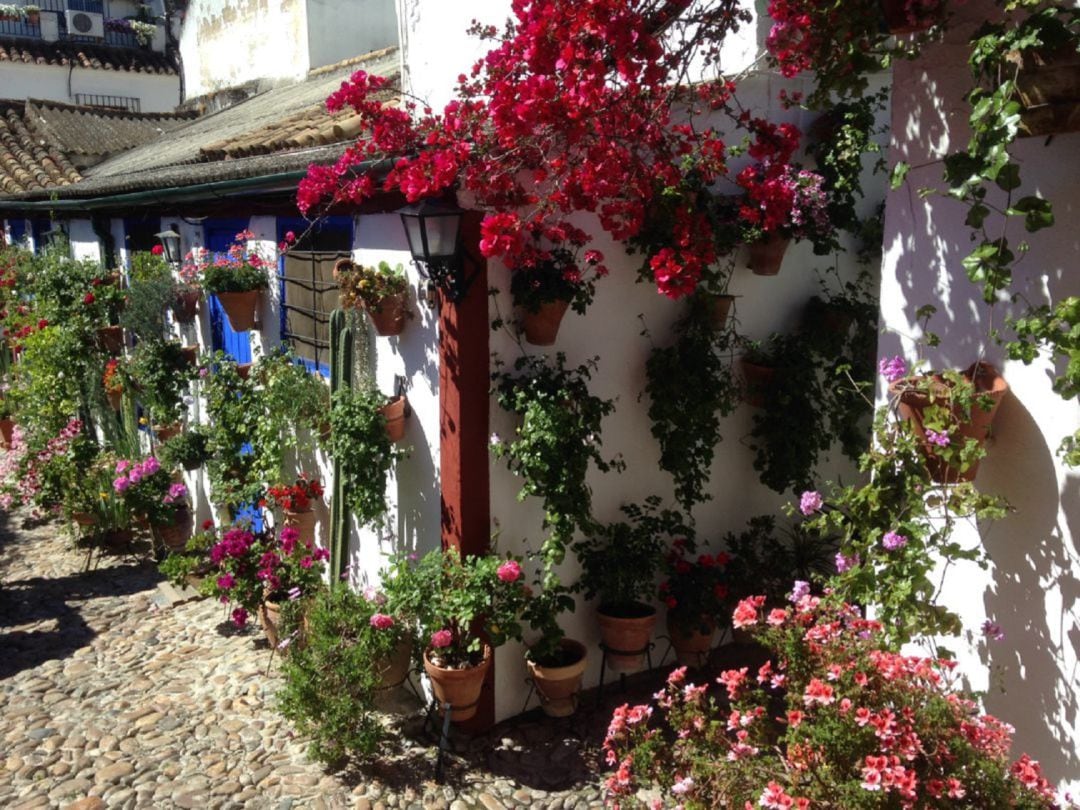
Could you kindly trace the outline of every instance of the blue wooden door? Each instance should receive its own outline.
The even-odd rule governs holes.
[[[212,349],[223,350],[238,363],[249,363],[252,359],[249,332],[237,332],[233,330],[224,311],[215,295],[209,295],[208,299],[212,338]],[[204,224],[204,244],[212,255],[223,253],[233,244],[237,233],[247,229],[249,223],[247,219],[207,220]]]

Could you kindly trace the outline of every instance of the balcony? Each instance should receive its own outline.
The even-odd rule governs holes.
[[[42,12],[54,12],[57,16],[59,40],[65,41],[90,43],[122,48],[138,48],[145,47],[131,31],[110,30],[107,22],[103,38],[84,36],[68,32],[65,12],[69,10],[101,14],[108,20],[107,0],[36,0]],[[40,40],[42,36],[40,21],[30,22],[26,18],[15,20],[0,20],[0,37],[30,38]]]

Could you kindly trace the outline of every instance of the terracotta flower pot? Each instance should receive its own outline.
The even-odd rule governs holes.
[[[540,698],[542,710],[549,716],[556,717],[571,716],[576,710],[584,672],[587,665],[587,651],[584,645],[577,641],[563,638],[560,643],[565,654],[573,663],[560,666],[543,666],[526,658],[527,668]]]
[[[607,650],[607,663],[610,668],[617,671],[636,669],[640,667],[651,639],[657,616],[654,608],[638,603],[635,611],[619,611],[607,606],[601,606],[597,613],[600,629],[601,640]],[[637,615],[619,615],[624,612]]]
[[[198,360],[199,346],[194,345],[192,346],[183,346],[181,349],[182,356],[184,361],[188,367],[194,367]]]
[[[157,527],[157,532],[163,544],[171,551],[182,551],[192,535],[193,522],[191,512],[186,508],[177,511],[174,517],[174,522],[170,525]]]
[[[750,244],[747,265],[755,275],[764,276],[774,276],[778,274],[781,268],[783,259],[791,239],[774,234],[770,234],[765,240]]]
[[[386,420],[386,429],[391,442],[399,442],[404,436],[407,405],[407,398],[403,395],[394,397],[380,409]]]
[[[299,538],[301,542],[315,541],[316,537],[316,520],[314,511],[310,508],[302,512],[295,512],[286,510],[284,516],[284,525],[296,528],[299,534]]]
[[[123,401],[123,393],[122,389],[117,391],[106,391],[106,396],[109,404],[112,410],[117,412],[121,410]]]
[[[73,521],[80,527],[89,527],[97,524],[98,520],[96,516],[91,513],[86,512],[74,511],[71,516]]]
[[[168,425],[159,425],[154,428],[155,434],[159,442],[164,442],[177,435],[182,431],[182,426],[179,422],[175,422]]]
[[[679,664],[694,668],[702,667],[707,661],[716,629],[715,619],[705,616],[699,617],[697,621],[691,623],[669,610],[666,617],[667,632]]]
[[[25,18],[26,23],[32,26],[36,26],[40,24],[40,12],[27,12]]]
[[[257,613],[260,622],[271,648],[276,649],[281,639],[280,638],[279,630],[281,621],[281,611],[279,603],[265,601],[259,605]]]
[[[712,327],[717,331],[722,331],[726,326],[735,297],[732,295],[723,294],[721,295],[708,295],[709,301],[709,316]]]
[[[194,322],[197,317],[201,295],[200,291],[189,290],[178,293],[172,304],[172,310],[175,320],[182,324],[189,324]]]
[[[107,530],[102,537],[103,545],[110,550],[123,552],[130,551],[134,538],[132,530],[128,529],[114,529]]]
[[[261,290],[256,289],[242,292],[225,292],[217,293],[217,297],[228,318],[231,328],[237,332],[249,331],[256,326],[256,317],[260,301]]]
[[[776,368],[761,365],[748,361],[744,358],[739,358],[744,382],[744,400],[753,407],[764,407],[770,389],[776,374]]]
[[[376,332],[380,336],[395,336],[401,334],[404,329],[407,313],[406,307],[407,303],[405,293],[385,298],[375,307],[365,307],[368,315],[371,320]]]
[[[10,449],[13,442],[13,434],[15,423],[11,418],[0,419],[0,441],[4,449]]]
[[[406,634],[400,640],[397,646],[389,658],[379,668],[380,680],[377,689],[390,689],[401,685],[407,677],[411,667],[412,643],[411,639]]]
[[[1005,70],[1011,70],[1013,65],[1020,67],[1016,75],[1017,92],[1022,105],[1020,131],[1022,135],[1031,136],[1068,132],[1080,130],[1080,55],[1073,49],[1066,47],[1055,51],[1030,50],[1010,53],[1006,58],[1010,64]]]
[[[924,426],[924,410],[931,405],[930,397],[923,392],[904,390],[906,382],[909,386],[913,381],[913,377],[890,384],[890,394],[897,398],[900,417],[910,422],[921,443],[931,477],[937,483],[969,482],[975,479],[978,469],[978,460],[971,463],[967,469],[962,471],[952,467],[934,451],[933,446],[926,438]],[[963,417],[958,408],[953,408],[953,416],[959,423],[955,431],[959,436],[952,439],[975,439],[981,446],[988,438],[994,416],[1009,388],[1008,384],[995,367],[985,363],[975,363],[963,372],[964,377],[973,382],[977,395],[988,395],[992,402],[990,409],[985,410],[976,404],[972,406],[969,421],[961,421]],[[948,387],[943,378],[939,378],[942,396],[948,396]]]
[[[253,364],[251,363],[242,363],[236,365],[236,370],[239,377],[244,380],[249,380]]]
[[[521,313],[522,326],[527,343],[538,346],[549,346],[555,343],[562,320],[569,305],[568,301],[562,299],[541,304],[538,312],[532,312],[525,310]]]
[[[463,669],[445,669],[437,666],[431,662],[429,657],[430,651],[424,651],[424,669],[431,681],[434,694],[441,712],[443,704],[449,703],[451,708],[451,721],[462,722],[475,716],[482,690],[483,682],[492,660],[492,648],[485,644],[483,661],[478,665]]]
[[[124,345],[124,336],[122,327],[116,325],[101,327],[97,330],[97,340],[100,348],[111,355],[118,355],[123,351]]]

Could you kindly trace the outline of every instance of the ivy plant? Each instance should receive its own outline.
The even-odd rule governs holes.
[[[340,472],[349,509],[364,523],[374,523],[383,518],[388,510],[386,494],[387,479],[391,465],[405,453],[391,442],[386,430],[386,420],[380,409],[387,403],[387,398],[374,388],[352,390],[345,387],[334,394],[330,413],[331,433],[327,443],[330,454],[340,465]]]

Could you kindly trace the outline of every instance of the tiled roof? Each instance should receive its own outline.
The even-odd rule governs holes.
[[[70,157],[87,156],[98,158],[118,153],[146,143],[173,129],[184,125],[198,116],[194,111],[182,113],[133,113],[121,110],[65,104],[58,102],[29,99],[26,108],[26,120],[40,136]]]
[[[0,102],[0,190],[5,194],[53,189],[69,185],[82,178],[65,155],[44,142],[28,128],[24,119],[24,105],[17,102]]]
[[[369,72],[390,78],[396,87],[399,61],[397,49],[387,49],[314,72],[304,81],[285,85],[275,84],[228,108],[202,116],[167,131],[153,141],[118,154],[84,171],[84,177],[77,184],[66,187],[58,196],[64,199],[102,197],[121,193],[195,185],[201,183],[256,177],[302,169],[312,162],[333,162],[359,134],[359,122],[348,110],[330,117],[325,110],[325,100],[359,65]],[[51,195],[32,190],[24,199],[40,199]],[[397,90],[387,93],[387,103],[393,103]]]
[[[46,42],[42,40],[17,38],[0,38],[0,63],[8,62],[121,71],[154,74],[174,74],[178,72],[175,62],[164,54],[141,48],[119,48],[87,43],[62,41]]]

